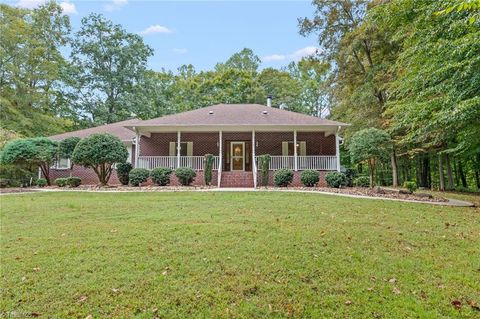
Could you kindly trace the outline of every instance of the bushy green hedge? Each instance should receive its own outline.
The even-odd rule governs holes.
[[[313,187],[317,185],[319,181],[320,177],[320,173],[318,171],[314,170],[304,170],[306,171],[302,171],[300,177],[302,184],[307,187]]]
[[[346,186],[352,187],[354,185],[354,181],[356,176],[356,171],[352,168],[346,168],[344,173],[347,179],[347,184]]]
[[[150,171],[148,169],[140,168],[135,168],[130,171],[129,176],[129,181],[132,186],[138,186],[142,183],[146,182],[148,179],[150,175]]]
[[[129,181],[129,174],[133,167],[131,163],[118,163],[116,166],[117,176],[119,180],[122,185],[128,185]]]
[[[43,178],[39,178],[41,179],[38,179],[36,185],[39,187],[45,187],[47,184],[47,180]]]
[[[68,177],[66,180],[66,184],[71,187],[77,187],[81,185],[81,179],[78,177]]]
[[[173,171],[169,168],[162,167],[160,168],[156,168],[151,171],[150,175],[153,183],[154,183],[160,186],[165,186],[169,184],[170,182],[170,177]]]
[[[258,163],[259,167],[258,168],[261,174],[261,185],[264,186],[268,186],[269,178],[269,166],[271,158],[269,154],[267,154],[259,156],[259,160]]]
[[[23,168],[21,168],[16,165],[10,165],[0,164],[0,179],[2,179],[1,187],[18,187],[22,186],[25,187],[30,186],[30,182],[31,180],[35,186],[35,181],[37,177],[37,173]]]
[[[326,182],[329,187],[338,188],[342,187],[347,185],[347,179],[344,173],[338,172],[330,172],[326,174],[325,178]]]
[[[211,185],[212,177],[213,164],[214,160],[214,156],[211,154],[206,154],[204,158],[204,180],[206,185]]]
[[[354,186],[361,187],[369,187],[370,185],[370,180],[368,176],[361,176],[354,179]]]
[[[276,186],[283,187],[287,187],[293,180],[293,178],[294,174],[292,170],[286,169],[280,169],[275,172],[274,178],[274,182]]]
[[[191,168],[178,168],[175,170],[175,174],[181,184],[181,185],[186,186],[190,185],[194,180],[194,179],[196,176],[196,172]]]
[[[65,187],[67,184],[67,178],[58,178],[56,179],[55,179],[54,183],[59,187]]]
[[[403,185],[404,188],[408,189],[411,193],[415,192],[418,188],[416,182],[412,181],[405,181]]]

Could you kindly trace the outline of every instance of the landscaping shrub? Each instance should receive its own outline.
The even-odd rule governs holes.
[[[162,168],[156,168],[151,171],[150,175],[153,183],[162,186],[168,185],[170,182],[170,178],[172,171],[172,169],[168,168],[160,167]]]
[[[338,172],[330,172],[326,174],[325,178],[326,182],[329,187],[338,188],[342,187],[347,185],[347,179],[344,173]]]
[[[67,178],[58,178],[56,179],[55,179],[54,183],[59,187],[65,187],[67,184]]]
[[[119,180],[122,185],[128,185],[129,181],[129,174],[133,167],[131,163],[118,163],[116,166],[117,176]]]
[[[306,170],[301,173],[300,178],[303,185],[307,187],[313,187],[318,184],[320,176],[320,174],[318,171],[314,170]]]
[[[408,189],[411,193],[415,192],[418,188],[416,182],[412,181],[405,181],[403,185],[404,188]]]
[[[150,173],[148,169],[140,168],[135,168],[130,171],[129,176],[129,181],[132,186],[138,186],[142,183],[147,182],[149,175],[150,177]]]
[[[278,170],[277,170],[274,176],[274,181],[275,185],[281,187],[285,187],[289,185],[293,180],[293,178],[294,174],[292,170],[286,169],[280,169]]]
[[[16,165],[8,165],[0,164],[0,179],[4,180],[0,187],[21,187],[19,186],[25,187],[30,186],[31,181],[35,181],[38,172],[33,172],[27,169],[19,167]]]
[[[81,185],[81,179],[78,177],[70,177],[66,178],[66,184],[71,187],[77,187]]]
[[[204,160],[204,180],[206,185],[211,185],[212,177],[212,171],[213,167],[214,157],[212,154],[206,154]]]
[[[361,187],[369,187],[370,185],[370,180],[368,176],[360,176],[354,180],[354,186]]]
[[[2,178],[0,178],[0,188],[5,188],[11,186],[11,182],[10,179]]]
[[[194,180],[194,179],[196,176],[196,172],[191,168],[178,168],[175,170],[175,174],[181,184],[181,185],[186,186],[190,185]]]
[[[39,178],[41,179],[38,179],[36,185],[39,187],[45,187],[47,184],[47,180],[43,178]]]
[[[267,154],[259,156],[259,167],[261,174],[261,185],[264,186],[268,186],[269,178],[269,171],[270,155]]]
[[[351,168],[346,168],[344,173],[347,179],[347,185],[345,186],[352,187],[353,185],[356,174],[355,170]]]

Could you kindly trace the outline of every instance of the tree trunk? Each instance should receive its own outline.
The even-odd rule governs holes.
[[[419,186],[425,188],[430,188],[429,173],[429,158],[428,154],[422,154],[419,159]]]
[[[439,177],[439,190],[441,191],[445,191],[444,178],[443,166],[442,159],[442,154],[440,154],[438,155],[438,159]]]
[[[458,162],[458,167],[459,175],[462,185],[465,188],[469,187],[468,186],[466,179],[466,177],[463,169],[463,165],[461,161]]]
[[[455,182],[455,186],[460,186],[460,181],[458,167],[457,162],[454,157],[453,161],[454,171],[455,172],[454,176]]]
[[[450,161],[450,156],[447,152],[446,156],[447,174],[447,190],[452,190],[453,188],[453,178],[452,169]]]
[[[392,175],[392,181],[393,187],[398,187],[398,170],[396,154],[395,149],[393,149],[391,156]]]
[[[44,164],[40,164],[40,168],[47,182],[47,185],[50,186],[51,186],[51,182],[49,174],[49,170],[50,166],[47,162],[47,164],[42,163]]]
[[[372,160],[369,160],[369,174],[370,184],[370,188],[373,188],[374,186],[374,172],[375,166]]]

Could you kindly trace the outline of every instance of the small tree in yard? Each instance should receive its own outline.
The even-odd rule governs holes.
[[[204,177],[205,185],[211,185],[212,177],[212,171],[213,167],[214,157],[212,154],[206,154],[204,158]]]
[[[129,155],[127,149],[120,139],[110,134],[94,134],[81,140],[74,149],[72,159],[75,164],[81,165],[87,168],[92,168],[98,177],[101,186],[107,185],[115,163],[125,163]]]
[[[375,168],[378,162],[383,160],[387,160],[391,152],[391,140],[389,135],[385,131],[374,128],[369,128],[357,132],[352,136],[349,149],[352,161],[358,163],[367,162],[369,170],[370,187],[374,187],[374,178]]]
[[[73,152],[76,146],[81,139],[78,137],[70,137],[63,140],[59,143],[58,152],[59,157],[72,159]],[[72,174],[73,165],[73,161],[70,161],[70,177]]]
[[[37,138],[21,139],[12,141],[6,144],[2,152],[2,156],[1,160],[3,164],[13,164],[31,168],[36,166],[40,167],[43,175],[44,175],[48,185],[51,185],[49,174],[50,168],[56,157],[58,149],[58,143],[42,137]]]

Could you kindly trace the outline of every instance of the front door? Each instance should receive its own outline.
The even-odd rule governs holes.
[[[245,142],[231,142],[231,171],[244,171],[245,169]]]

